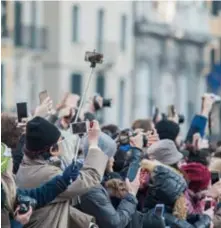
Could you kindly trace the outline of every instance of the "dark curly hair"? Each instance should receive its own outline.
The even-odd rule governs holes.
[[[17,129],[16,117],[10,114],[6,113],[1,113],[1,142],[5,143],[6,145],[12,149],[14,149],[17,147],[19,140],[19,139],[21,136],[21,131],[18,127]]]
[[[118,133],[119,133],[119,129],[117,125],[111,124],[107,125],[102,126],[101,131],[108,135],[113,139],[115,139]]]

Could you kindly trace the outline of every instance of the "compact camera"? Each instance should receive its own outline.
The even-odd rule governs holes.
[[[34,209],[35,209],[37,205],[37,201],[34,199],[28,196],[24,196],[20,195],[17,200],[18,204],[20,207],[19,211],[18,212],[19,214],[23,214],[27,213],[30,209],[31,206],[33,210]]]
[[[136,132],[135,134],[131,129],[125,129],[121,131],[118,136],[118,141],[120,145],[126,145],[130,144],[130,137],[136,136]],[[147,139],[146,135],[143,135],[143,147],[147,147],[148,141],[148,137]]]
[[[100,109],[101,109],[101,108],[98,101],[98,96],[96,96],[98,95],[94,96],[93,100],[95,109],[96,111]],[[112,99],[107,99],[103,98],[103,107],[111,107],[112,101]]]
[[[96,63],[100,64],[103,63],[103,54],[102,54],[95,52],[91,52],[87,51],[85,54],[85,61],[90,62],[94,64],[98,64]]]

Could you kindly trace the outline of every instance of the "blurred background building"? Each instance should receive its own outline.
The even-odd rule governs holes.
[[[179,112],[184,114],[188,124],[195,112],[200,110],[200,95],[207,90],[220,93],[220,81],[221,75],[219,71],[221,52],[220,48],[221,42],[220,1],[125,1],[109,2],[95,1],[91,2],[81,1],[1,1],[2,11],[2,58],[1,62],[2,100],[2,109],[7,110],[13,110],[17,101],[27,101],[32,109],[38,102],[38,93],[46,88],[56,104],[65,91],[81,94],[90,71],[89,64],[84,61],[85,51],[91,51],[95,49],[104,54],[104,64],[98,65],[90,88],[89,96],[97,92],[107,98],[113,98],[113,108],[105,110],[101,117],[107,123],[116,123],[123,127],[128,126],[134,118],[151,116],[154,105],[158,107],[165,113],[168,104],[175,104]],[[186,130],[186,124],[182,128]]]
[[[104,97],[113,98],[113,104],[112,109],[106,109],[103,117],[107,123],[117,122],[123,125],[129,124],[131,102],[130,77],[133,66],[133,40],[132,27],[133,23],[132,18],[131,2],[127,1],[112,2],[96,1],[91,2],[81,1],[76,2],[72,1],[44,1],[45,11],[44,18],[48,31],[48,46],[47,51],[44,56],[44,86],[48,89],[50,94],[55,101],[59,100],[65,91],[70,91],[74,93],[81,94],[90,71],[90,64],[84,61],[85,51],[93,51],[94,49],[104,54],[104,64],[97,66],[92,83],[90,87],[89,95],[93,95],[96,91]]]
[[[14,105],[13,94],[13,88],[14,90],[13,83],[14,76],[13,73],[13,61],[14,51],[13,32],[14,28],[13,19],[13,2],[11,2],[1,1],[1,107],[2,109],[7,108],[5,109],[12,108]]]
[[[212,40],[214,41],[210,43],[208,50],[207,58],[209,59],[209,63],[210,63],[208,68],[207,81],[208,90],[211,92],[221,95],[221,1],[210,1],[206,3],[210,12],[210,22],[209,20],[210,27],[210,31],[214,39]],[[212,132],[212,136],[216,139],[221,139],[221,107],[219,104],[215,105],[214,104],[214,109],[212,113],[212,118],[213,120],[211,124]]]
[[[163,112],[167,112],[167,106],[171,104],[175,104],[178,111],[184,114],[186,118],[185,124],[182,127],[186,130],[185,126],[189,123],[194,113],[200,109],[200,97],[206,89],[206,79],[203,71],[207,63],[205,58],[206,48],[212,38],[210,33],[209,22],[210,14],[205,2],[193,1],[144,1],[142,2],[134,2],[135,25],[134,26],[136,58],[135,61],[136,76],[133,83],[134,87],[133,105],[134,117],[151,115],[152,109],[155,105]]]

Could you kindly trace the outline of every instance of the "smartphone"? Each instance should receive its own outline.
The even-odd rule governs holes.
[[[134,180],[140,167],[140,164],[137,162],[132,162],[129,167],[127,174],[127,178],[131,181],[130,182]]]
[[[212,201],[210,200],[206,200],[205,203],[204,209],[205,211],[212,207]]]
[[[221,176],[219,172],[211,172],[211,175],[212,185],[219,181],[220,180],[220,176]]]
[[[169,105],[168,108],[168,116],[170,117],[174,117],[176,113],[174,105]]]
[[[27,102],[20,102],[22,103],[18,103],[16,104],[17,108],[17,112],[18,122],[22,122],[22,118],[27,118],[28,116],[27,106]]]
[[[45,90],[39,93],[40,104],[42,104],[44,100],[48,97],[48,93],[47,90]]]
[[[75,134],[82,134],[86,133],[88,129],[87,124],[86,122],[77,122],[79,123],[75,123],[71,124],[72,128],[72,133]]]
[[[154,213],[154,214],[160,217],[163,217],[164,215],[164,211],[165,207],[164,204],[158,204],[155,206]]]

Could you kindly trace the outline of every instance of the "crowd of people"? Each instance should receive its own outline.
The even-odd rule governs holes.
[[[208,123],[208,118],[215,99],[209,94],[204,94],[200,100],[202,108],[194,117],[185,138],[181,137],[179,116],[176,112],[172,115],[163,116],[159,114],[153,118],[136,120],[126,129],[121,129],[115,124],[101,125],[98,120],[97,114],[104,106],[104,99],[99,96],[89,99],[78,117],[78,103],[72,94],[66,94],[59,104],[54,105],[50,97],[46,97],[36,108],[32,115],[19,121],[16,115],[9,113],[1,113],[1,224],[3,228],[18,228],[22,227],[31,228],[163,228],[221,228],[221,141],[212,144],[207,138],[206,131]],[[73,124],[85,122],[86,130],[77,134],[73,130]]]

